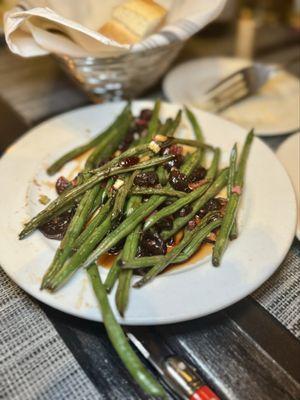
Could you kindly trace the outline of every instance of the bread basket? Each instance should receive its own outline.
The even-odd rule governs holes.
[[[78,58],[66,56],[54,55],[65,72],[96,102],[115,101],[121,99],[127,99],[136,97],[155,84],[166,71],[184,44],[180,41],[167,45],[137,52],[133,52],[109,58],[81,57]]]

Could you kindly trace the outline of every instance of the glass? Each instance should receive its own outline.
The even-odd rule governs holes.
[[[66,56],[55,56],[61,66],[80,86],[94,101],[98,102],[113,101],[127,98],[132,98],[139,95],[147,89],[155,84],[166,71],[177,55],[183,45],[182,41],[168,45],[135,53],[125,54],[110,58],[96,58],[92,57],[80,58],[74,58]]]

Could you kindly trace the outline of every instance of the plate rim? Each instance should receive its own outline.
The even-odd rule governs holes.
[[[160,318],[156,317],[154,322],[140,320],[140,319],[128,321],[125,319],[119,319],[120,323],[125,323],[129,325],[147,325],[166,324],[194,319],[200,316],[196,313],[192,315],[187,313],[186,317],[172,317],[166,318],[165,316]],[[19,282],[17,282],[4,265],[3,269],[7,274],[14,281],[24,290],[31,295],[44,303],[49,305],[59,310],[78,317],[98,321],[102,319],[96,318],[90,318],[76,312],[74,313],[64,307],[60,307],[56,304],[54,305],[55,301],[45,301],[43,295],[39,296],[32,292],[25,286],[25,287]],[[11,146],[7,149],[10,150],[24,140],[24,138],[29,136],[33,131],[37,130],[43,125],[51,123],[56,120],[60,120],[61,117],[68,115],[76,114],[78,111],[85,110],[96,107],[96,109],[100,105],[90,105],[78,108],[51,118],[45,121],[28,131]],[[289,249],[295,233],[291,233],[290,238],[286,242],[285,250],[283,251],[282,256],[278,261],[272,271],[267,276],[263,276],[259,282],[256,282],[255,287],[250,289],[250,293],[257,289],[263,283],[273,274],[282,262],[286,254]],[[200,315],[201,317],[220,310],[229,306],[240,300],[249,294],[249,290],[247,287],[239,299],[234,299],[229,301],[225,304],[221,305],[218,309],[210,310]],[[275,161],[276,159],[286,175],[287,175],[285,170],[277,159],[276,156],[268,146],[258,138],[257,139],[274,158]],[[133,101],[134,103],[153,104],[153,101],[149,100],[142,100]],[[177,107],[182,107],[181,105],[172,103],[167,103],[165,104]],[[124,102],[113,103],[115,104],[124,104]],[[224,119],[218,116],[213,116],[215,118]],[[232,125],[237,125],[231,122],[226,122]],[[0,160],[0,169],[1,167],[1,162],[5,155]],[[211,114],[203,111],[200,113]],[[196,112],[200,110],[195,109]],[[107,107],[107,104],[103,105]]]
[[[294,186],[294,182],[291,177],[290,177],[288,172],[283,161],[282,154],[282,149],[292,142],[297,138],[299,139],[299,144],[300,142],[300,130],[296,130],[298,131],[294,132],[281,143],[276,150],[276,153],[275,153],[279,160],[282,165],[286,171],[289,179],[290,179],[295,194],[297,205],[299,202],[299,207],[300,205],[300,194],[298,194],[299,198],[297,196],[296,189]],[[300,222],[298,222],[296,230],[296,236],[299,241],[300,241]],[[298,216],[298,221],[300,220],[300,216]],[[298,214],[300,211],[298,207],[298,209]]]

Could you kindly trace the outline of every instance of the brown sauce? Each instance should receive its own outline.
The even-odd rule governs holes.
[[[184,267],[190,264],[193,264],[202,260],[206,257],[210,255],[212,252],[213,245],[209,243],[203,243],[196,253],[186,261],[181,263],[173,264],[169,265],[165,270],[164,273],[179,269]]]
[[[97,263],[103,267],[108,269],[111,268],[117,256],[115,255],[110,254],[106,253],[98,258]]]
[[[91,154],[92,150],[93,149],[89,150],[88,150],[82,154],[77,156],[77,157],[72,160],[75,164],[74,168],[70,171],[66,177],[67,179],[71,181],[73,179],[81,172],[82,172],[83,167],[83,163],[87,160],[88,156]]]

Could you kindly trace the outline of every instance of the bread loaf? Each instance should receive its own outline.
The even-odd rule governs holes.
[[[100,33],[122,44],[133,44],[139,41],[155,31],[162,22],[166,15],[166,9],[157,4],[152,0],[129,0],[125,1],[114,9],[112,15],[112,19],[100,28]]]

